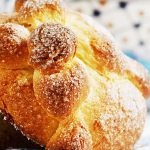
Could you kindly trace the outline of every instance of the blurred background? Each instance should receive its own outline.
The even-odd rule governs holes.
[[[138,61],[144,65],[149,71],[150,73],[150,0],[63,0],[66,4],[66,6],[72,9],[80,12],[90,16],[99,23],[101,24],[111,32],[120,46],[123,52],[130,57],[137,60]],[[150,142],[150,115],[149,115],[147,121],[145,129],[139,145],[148,145]],[[8,12],[13,11],[14,5],[14,1],[16,0],[0,0],[0,12]],[[148,103],[148,110],[150,113],[150,99]],[[136,146],[139,147],[141,146]]]

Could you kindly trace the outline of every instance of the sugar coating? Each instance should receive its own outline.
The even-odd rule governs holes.
[[[59,66],[63,64],[72,56],[74,56],[76,49],[76,38],[74,33],[69,29],[59,24],[43,24],[33,32],[30,38],[29,46],[30,52],[31,50],[30,61],[32,65],[41,69],[46,69],[55,67]]]
[[[55,4],[57,2],[57,0],[27,0],[27,2],[25,2],[24,6],[25,8],[32,8],[32,10],[36,9],[36,8],[39,8],[42,7],[43,5],[45,5],[45,4],[51,4],[52,5],[52,4]],[[58,0],[58,1],[60,1]]]
[[[41,75],[41,78],[37,73],[36,71],[35,75],[39,77],[37,78],[36,79],[34,75],[34,89],[38,96],[37,98],[40,103],[41,103],[43,107],[47,109],[49,113],[55,117],[62,118],[69,116],[72,112],[73,110],[77,109],[77,107],[87,96],[89,89],[88,91],[88,86],[87,75],[84,68],[83,68],[81,64],[78,64],[74,65],[69,69],[64,72],[61,72],[49,75]]]
[[[26,16],[21,16],[23,17],[27,17],[28,15],[32,15],[30,16],[34,15],[34,12],[41,12],[37,10],[40,10],[46,6],[53,6],[60,5],[60,1],[58,0],[26,0],[28,1],[24,2],[23,6],[21,7],[20,12]]]
[[[6,52],[10,54],[10,55],[14,55],[17,51],[19,56],[20,53],[21,55],[21,51],[19,52],[18,53],[18,48],[20,45],[22,41],[22,39],[24,39],[28,33],[27,29],[26,29],[23,27],[19,25],[10,23],[6,23],[8,24],[0,24],[0,52],[1,57],[5,57]]]
[[[15,69],[26,68],[28,65],[28,55],[27,40],[30,34],[28,30],[23,26],[13,23],[7,23],[3,24],[0,24],[0,59],[1,65],[0,63],[0,68],[11,69]]]
[[[93,29],[93,24],[90,26],[87,21],[83,22],[84,18],[75,13],[67,12],[67,16],[66,23],[74,29],[79,41],[79,47],[78,52],[80,55],[76,55],[75,59],[72,60],[76,49],[76,41],[73,37],[70,30],[63,28],[67,28],[57,24],[45,24],[43,25],[33,32],[29,41],[30,61],[34,68],[38,70],[41,74],[41,76],[39,75],[37,80],[33,79],[34,85],[32,85],[32,73],[31,76],[31,82],[27,82],[29,78],[17,78],[15,84],[12,78],[6,80],[9,84],[10,80],[13,84],[10,87],[4,98],[9,104],[12,109],[11,115],[16,118],[20,128],[24,128],[25,135],[37,140],[38,141],[42,138],[41,143],[47,144],[47,142],[52,141],[52,145],[65,149],[82,149],[86,150],[97,149],[126,149],[134,144],[142,130],[145,118],[145,102],[142,96],[142,92],[141,88],[137,89],[133,84],[143,86],[149,90],[150,89],[149,74],[147,79],[145,79],[145,75],[141,76],[138,72],[143,72],[144,69],[140,69],[138,64],[135,72],[132,67],[133,61],[129,61],[126,57],[121,57],[117,51],[118,48],[114,44],[109,37],[105,39],[104,35],[108,36],[102,28],[98,33],[97,28]],[[23,16],[23,20],[32,24],[36,20],[40,19],[47,8],[52,10],[45,13],[55,12],[55,3],[48,5],[44,1],[28,0],[21,10],[20,16]],[[85,66],[89,78],[85,81],[84,70],[82,75],[81,68],[76,68],[67,74],[68,67],[65,63],[70,61],[71,70],[75,63],[73,62],[79,63],[77,57],[79,57],[82,63],[81,66]],[[60,69],[61,64],[64,68],[59,72],[63,75],[49,74],[46,77],[37,69],[44,70]],[[90,89],[88,92],[84,92],[88,82],[90,82]],[[10,73],[10,77],[16,77],[14,70]],[[39,92],[32,88],[37,88],[36,83],[39,83]],[[31,18],[25,19],[24,15],[32,15]],[[56,14],[49,18],[57,18],[59,21],[59,18]],[[81,115],[86,123],[82,125]],[[129,86],[125,86],[128,80],[130,79]],[[6,87],[2,83],[0,87],[2,89]],[[65,113],[66,119],[60,119]],[[104,72],[100,72],[100,68],[104,68]],[[38,99],[41,95],[43,102]],[[27,76],[19,73],[21,77]],[[123,78],[124,83],[121,83],[121,79]],[[143,81],[145,81],[146,85],[143,85]],[[29,95],[33,93],[33,98]],[[62,132],[63,127],[66,132]],[[40,83],[38,81],[43,77]],[[75,124],[78,119],[79,123]],[[83,58],[81,58],[81,54],[83,54]],[[8,73],[4,76],[8,77]],[[132,86],[134,89],[128,88]],[[81,114],[77,114],[80,110]],[[52,140],[56,135],[56,139]],[[115,78],[112,78],[115,73]],[[56,1],[49,1],[50,3]],[[48,131],[51,132],[49,136]],[[118,80],[117,84],[114,83]],[[2,95],[0,89],[0,95]],[[2,81],[4,80],[2,76]],[[76,103],[82,101],[78,104]]]
[[[88,129],[84,123],[85,122],[79,121],[77,123],[73,122],[71,122],[68,126],[63,129],[58,129],[61,130],[61,134],[59,135],[57,135],[57,137],[56,141],[51,140],[48,144],[47,148],[48,147],[50,149],[60,149],[71,150],[69,149],[78,150],[91,150],[92,148],[92,138]]]

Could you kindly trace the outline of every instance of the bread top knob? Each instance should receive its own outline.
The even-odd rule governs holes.
[[[89,89],[87,71],[86,73],[85,65],[78,58],[74,57],[76,52],[77,46],[77,42],[75,34],[68,28],[60,24],[48,23],[43,24],[32,32],[28,42],[29,52],[29,60],[34,69],[33,80],[33,86],[36,98],[42,107],[48,111],[49,115],[58,119],[59,120],[63,119],[69,116],[73,112],[75,112],[81,103],[87,98]]]
[[[36,69],[40,69],[43,72],[50,73],[59,72],[66,64],[68,62],[74,57],[76,50],[77,45],[77,41],[75,35],[71,30],[66,27],[59,24],[52,24],[48,23],[40,26],[40,27],[33,31],[33,32],[30,37],[29,44],[28,42],[30,54],[30,62],[32,66]]]

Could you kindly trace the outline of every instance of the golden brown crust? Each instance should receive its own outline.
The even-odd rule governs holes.
[[[146,108],[144,98],[150,94],[150,78],[147,71],[139,64],[125,56],[120,50],[110,35],[102,28],[98,26],[94,27],[93,23],[89,22],[87,18],[75,12],[67,11],[60,7],[57,0],[27,0],[20,9],[15,19],[18,23],[24,25],[31,31],[35,30],[39,25],[48,22],[37,29],[31,37],[29,41],[29,51],[31,54],[31,63],[34,70],[6,70],[8,67],[0,72],[0,108],[3,109],[13,117],[14,123],[18,125],[24,134],[43,144],[47,144],[47,149],[102,150],[116,149],[127,150],[131,149],[141,134],[145,120]],[[62,52],[66,54],[59,58],[61,67],[56,63],[51,63],[47,68],[47,60],[54,58]],[[57,49],[56,44],[52,42],[59,38],[59,30],[62,34],[60,40],[60,44]],[[24,39],[27,40],[26,36],[15,34],[20,40]],[[53,43],[56,51],[50,51],[50,56],[48,53]],[[18,61],[17,65],[25,66],[16,59],[10,59],[14,62]],[[45,73],[40,65],[46,65]],[[52,35],[53,29],[56,36],[55,39]],[[74,37],[74,33],[77,38],[78,44]],[[16,28],[11,31],[16,33]],[[69,36],[70,42],[66,42]],[[4,37],[3,29],[1,36]],[[66,46],[62,46],[62,43],[67,44]],[[7,38],[12,34],[7,34]],[[53,71],[56,67],[57,72]],[[3,64],[0,61],[0,66]],[[42,48],[40,48],[42,42]],[[23,58],[27,56],[25,54]],[[62,33],[62,28],[64,29]],[[8,59],[7,66],[9,61]]]
[[[29,36],[29,31],[25,28],[22,26],[15,24],[11,23],[8,23],[4,24],[0,24],[0,60],[0,68],[11,69],[26,68],[28,65],[27,61],[28,59],[28,52],[27,43],[27,39]]]
[[[55,134],[51,139],[47,145],[46,148],[48,150],[63,150],[61,149],[70,150],[92,150],[92,138],[90,134],[88,129],[82,121],[83,120],[78,121],[74,120],[69,120],[69,121],[58,128]]]
[[[63,68],[68,61],[71,61],[75,54],[76,50],[77,43],[75,35],[71,30],[59,24],[47,23],[42,25],[34,31],[33,32],[30,37],[28,47],[29,47],[30,55],[30,62],[33,67],[42,71],[42,72],[51,73],[58,72],[63,69]]]
[[[58,4],[59,0],[26,0],[26,2],[24,2],[23,6],[20,11],[20,13],[24,13],[26,16],[27,17],[33,17],[37,15],[38,12],[39,14],[41,10],[42,12],[42,9],[46,7],[49,8],[54,9],[52,8],[56,9],[55,8]]]
[[[140,64],[134,60],[131,59],[127,57],[126,59],[128,63],[127,64],[128,68],[127,66],[126,74],[128,75],[129,80],[131,80],[138,89],[139,87],[139,90],[144,94],[142,95],[146,98],[148,98],[150,94],[150,78],[148,70],[145,69],[144,66]]]
[[[34,74],[33,81],[34,79],[34,89],[35,95],[40,104],[42,105],[44,109],[48,110],[48,111],[53,117],[57,117],[59,119],[65,118],[75,111],[87,96],[89,91],[88,78],[86,72],[83,67],[81,63],[77,61],[69,68],[59,73],[48,75],[42,75],[39,71],[35,71]]]
[[[82,27],[79,28],[81,30],[80,28],[84,29],[82,30],[80,34],[77,32],[78,35],[77,38],[83,48],[87,47],[86,48],[86,52],[85,51],[84,49],[79,51],[79,53],[77,50],[77,55],[87,64],[94,69],[101,73],[114,72],[121,75],[130,80],[136,85],[146,98],[150,95],[150,77],[148,71],[140,64],[124,55],[120,50],[118,46],[110,34],[104,29],[99,25],[92,21],[88,18],[79,14],[74,14],[74,12],[68,15],[70,15],[69,19],[73,14],[79,25],[82,21]],[[88,38],[88,42],[83,43],[79,41],[81,34],[85,34]],[[84,58],[86,53],[90,54],[88,57],[88,54],[85,60]],[[91,62],[95,63],[93,64],[95,65],[91,65]],[[82,53],[85,53],[83,56]],[[76,25],[75,27],[78,28]]]
[[[20,9],[27,0],[16,0],[15,4],[15,8],[16,12],[19,12]]]
[[[133,148],[133,146],[141,133],[144,126],[146,113],[146,106],[145,101],[143,97],[139,91],[135,86],[131,84],[131,82],[115,74],[110,73],[105,77],[95,74],[92,69],[88,70],[90,77],[95,79],[90,80],[90,84],[92,87],[88,97],[84,103],[80,108],[84,116],[85,122],[89,126],[89,130],[92,136],[93,142],[93,150],[106,150],[119,149],[128,150]]]
[[[39,25],[40,24],[36,22],[46,22],[50,21],[59,22],[63,24],[68,25],[74,31],[77,36],[77,38],[83,50],[81,51],[81,49],[77,51],[77,56],[87,63],[89,61],[90,66],[95,68],[98,72],[103,73],[108,71],[109,72],[115,72],[122,75],[126,78],[126,77],[134,83],[142,92],[145,97],[148,97],[150,92],[150,83],[149,76],[147,70],[137,63],[136,64],[136,71],[133,66],[132,68],[130,64],[131,63],[132,65],[133,61],[129,61],[129,59],[121,52],[113,38],[99,25],[92,21],[87,17],[77,13],[70,11],[62,9],[58,3],[51,2],[55,5],[53,5],[53,10],[47,7],[47,5],[42,5],[42,8],[39,8],[42,13],[40,17],[38,12],[33,14],[36,16],[32,17],[37,20],[35,21],[25,18],[23,17],[26,16],[30,16],[30,11],[25,11],[26,7],[22,8],[22,11],[27,15],[22,15],[21,11],[19,12],[19,16],[22,16],[24,21],[25,19],[26,21],[32,24],[31,31]],[[45,8],[44,12],[51,11],[52,15],[47,15],[43,14],[43,8]],[[35,8],[37,7],[38,3],[39,2],[34,2]],[[92,57],[88,57],[88,52],[91,53]],[[85,55],[87,55],[87,60],[84,59]],[[90,65],[92,60],[92,63],[93,61],[94,65]],[[82,56],[81,52],[86,53]],[[54,12],[59,12],[58,14]],[[43,4],[45,3],[43,0]],[[60,12],[58,11],[56,10],[60,10]],[[23,21],[19,21],[20,23]],[[82,42],[81,40],[83,40],[83,44]],[[142,73],[140,72],[144,72],[144,74]]]
[[[2,102],[3,106],[0,105],[0,109],[4,109],[6,113],[10,114],[13,120],[13,122],[27,137],[32,139],[41,144],[45,145],[49,140],[49,139],[53,134],[57,128],[58,124],[57,120],[53,119],[48,115],[47,114],[45,110],[41,108],[37,102],[36,98],[35,98],[33,90],[32,75],[32,70],[18,70],[14,71],[10,70],[0,70],[0,102]]]
[[[29,27],[30,30],[32,30],[39,26],[42,22],[49,22],[49,19],[52,22],[59,22],[64,21],[64,17],[62,17],[63,13],[63,11],[61,11],[60,2],[59,0],[27,0],[23,5],[19,11],[19,13],[17,17],[17,19],[20,24],[24,24],[25,26]],[[58,17],[53,17],[56,16]]]
[[[148,97],[150,93],[150,77],[148,71],[141,65],[139,63],[124,55],[123,54],[123,53],[119,51],[117,46],[109,39],[104,38],[106,37],[102,37],[102,40],[95,39],[91,41],[91,46],[93,50],[95,57],[99,63],[98,65],[104,66],[103,67],[102,72],[116,72],[116,73],[128,78],[130,80],[139,88],[145,97]]]

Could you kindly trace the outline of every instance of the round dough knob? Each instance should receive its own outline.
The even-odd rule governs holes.
[[[44,72],[52,73],[53,72],[58,72],[64,67],[66,63],[74,57],[76,51],[77,43],[75,35],[71,30],[59,24],[52,24],[48,23],[42,25],[34,31],[33,32],[31,35],[29,42],[30,60],[31,66],[32,64],[34,68],[39,69]]]

